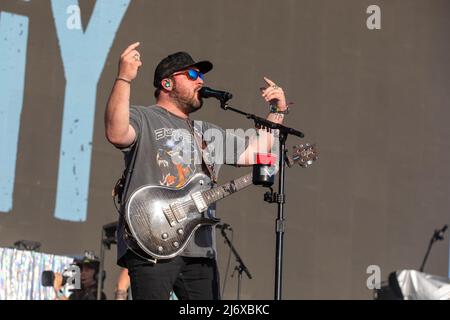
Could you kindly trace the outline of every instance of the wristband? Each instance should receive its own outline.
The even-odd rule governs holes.
[[[125,290],[116,290],[115,293],[115,300],[127,300],[128,292]]]
[[[117,76],[116,81],[119,80],[126,82],[129,84],[131,84],[131,81],[120,77],[118,77]]]
[[[287,114],[289,113],[289,106],[287,106],[285,110],[282,111],[278,106],[271,104],[270,105],[270,113]]]

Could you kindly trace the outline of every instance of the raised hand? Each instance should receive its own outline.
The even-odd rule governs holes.
[[[143,66],[142,65],[142,61],[140,59],[140,53],[136,49],[140,44],[140,42],[136,42],[127,47],[121,55],[119,64],[119,68],[118,77],[122,78],[126,80],[131,81],[135,79],[137,75],[139,67]]]
[[[273,104],[277,106],[279,110],[284,111],[287,107],[287,105],[285,95],[283,89],[275,84],[274,82],[266,77],[264,77],[265,83],[266,81],[267,86],[263,88],[259,88],[261,89],[261,94],[265,101]]]

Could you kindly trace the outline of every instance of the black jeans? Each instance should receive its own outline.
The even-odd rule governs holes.
[[[209,258],[191,258],[179,256],[175,258],[166,260],[158,260],[156,264],[148,261],[140,257],[131,251],[128,251],[125,258],[131,282],[131,294],[133,299],[138,300],[168,300],[172,291],[174,292],[179,300],[215,300],[219,299],[219,280],[216,260]]]

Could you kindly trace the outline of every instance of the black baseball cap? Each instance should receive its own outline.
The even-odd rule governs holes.
[[[100,262],[99,258],[92,254],[90,255],[86,254],[83,256],[76,256],[74,259],[73,264],[74,264],[80,267],[84,266],[88,266],[96,268],[98,268],[100,264]]]
[[[160,61],[155,70],[154,79],[154,88],[160,88],[160,84],[163,79],[178,71],[189,68],[194,67],[198,68],[200,72],[204,74],[212,70],[213,66],[210,61],[203,61],[195,62],[189,54],[185,52],[177,52],[170,55]]]

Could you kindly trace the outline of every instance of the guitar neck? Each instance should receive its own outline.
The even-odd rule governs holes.
[[[207,206],[208,206],[218,201],[249,186],[253,184],[253,172],[246,175],[231,181],[227,183],[222,185],[203,192],[201,194]],[[294,148],[295,152],[293,156],[287,158],[287,162],[289,166],[299,163],[302,167],[306,167],[310,165],[314,161],[317,159],[317,153],[315,145],[305,144]]]
[[[219,186],[206,191],[202,191],[202,195],[205,201],[208,206],[218,201],[251,185],[252,185],[252,175],[254,174],[250,173],[246,175]]]

